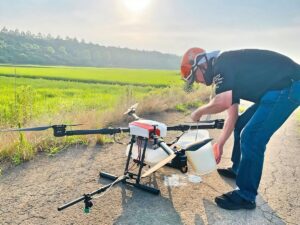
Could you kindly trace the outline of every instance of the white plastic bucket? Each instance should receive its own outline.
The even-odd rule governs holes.
[[[209,173],[215,170],[217,166],[216,165],[215,157],[214,156],[211,141],[204,146],[195,151],[186,151],[186,154],[188,158],[188,160],[190,164],[193,168],[196,173],[200,175],[204,175]],[[191,144],[197,141],[201,141],[209,138],[209,134],[207,130],[191,130],[187,132],[182,135],[176,144],[177,145],[181,146],[183,149],[187,145]]]

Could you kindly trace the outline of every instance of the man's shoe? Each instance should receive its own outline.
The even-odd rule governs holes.
[[[256,204],[255,201],[249,201],[242,198],[237,192],[238,191],[232,191],[215,198],[215,201],[218,206],[224,209],[230,210],[247,209],[254,209],[256,208]]]
[[[233,171],[232,168],[226,168],[224,169],[217,169],[217,172],[222,176],[232,179],[236,179],[236,175]]]

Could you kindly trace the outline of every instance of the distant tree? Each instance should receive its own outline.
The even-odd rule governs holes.
[[[60,46],[59,48],[59,52],[63,54],[63,55],[67,55],[67,52],[65,47],[64,46]]]
[[[55,53],[55,51],[53,47],[49,46],[47,48],[48,53],[53,54]]]
[[[10,29],[8,32],[10,34],[15,34],[15,31]]]
[[[63,40],[59,35],[55,39],[49,34],[46,36],[41,33],[36,35],[28,31],[26,32],[17,30],[10,31],[5,27],[3,27],[0,33],[0,63],[25,64],[56,65],[87,66],[110,67],[146,68],[159,69],[177,69],[181,59],[177,55],[163,54],[158,52],[134,50],[126,48],[101,46],[90,42],[87,44],[83,38],[80,42],[75,38],[71,38],[68,36]]]
[[[39,32],[37,35],[38,40],[39,39],[43,39],[43,37],[42,33]]]
[[[31,37],[32,35],[30,31],[26,31],[26,35],[27,37]]]
[[[52,40],[54,38],[50,35],[52,34],[47,34],[47,37],[45,37],[49,40]]]
[[[4,26],[1,31],[1,32],[6,33],[8,32],[8,29]]]
[[[6,48],[6,44],[4,40],[0,40],[0,49],[2,49]]]
[[[15,35],[19,36],[20,34],[19,30],[17,29],[16,28],[14,32],[15,34]]]

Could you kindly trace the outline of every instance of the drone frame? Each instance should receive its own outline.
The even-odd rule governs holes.
[[[69,207],[82,201],[84,202],[84,212],[88,213],[93,205],[92,200],[94,195],[104,192],[111,187],[119,183],[123,183],[153,194],[159,194],[161,190],[141,183],[141,179],[150,175],[165,165],[178,169],[182,172],[187,172],[187,161],[185,151],[195,151],[210,142],[213,139],[207,139],[199,142],[193,143],[183,149],[173,145],[179,138],[179,137],[172,143],[168,144],[164,142],[164,140],[156,135],[156,125],[153,125],[153,131],[148,138],[146,137],[131,135],[130,146],[123,175],[117,176],[104,172],[100,172],[100,177],[112,180],[112,183],[106,185],[88,194],[84,194],[80,197],[69,202],[57,208],[59,212]],[[52,128],[54,133],[53,133],[55,137],[96,134],[113,135],[120,133],[130,133],[130,127],[107,128],[88,130],[67,130],[67,126],[77,126],[82,124],[75,124],[73,125],[57,125],[29,128],[25,128],[2,130],[0,132],[21,131],[39,131]],[[182,124],[171,126],[167,126],[167,131],[179,131],[184,132],[188,130],[201,129],[222,129],[224,124],[224,119],[216,119],[218,120],[202,121],[198,123],[186,124]],[[168,156],[146,171],[142,175],[143,168],[147,165],[145,161],[145,156],[149,139],[153,140],[155,144],[166,152]],[[141,154],[141,158],[137,159],[131,159],[133,146],[137,141],[138,139],[144,143]],[[140,119],[136,114],[137,103],[128,109],[124,114],[131,116],[136,120]],[[131,172],[129,166],[131,160],[138,165],[138,173]]]

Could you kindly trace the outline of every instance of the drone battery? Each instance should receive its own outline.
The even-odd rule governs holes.
[[[150,120],[138,120],[129,124],[130,131],[130,135],[133,135],[141,137],[149,138],[154,134],[161,137],[165,137],[167,133],[167,126],[164,124],[156,121]]]

